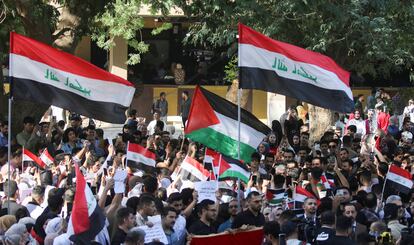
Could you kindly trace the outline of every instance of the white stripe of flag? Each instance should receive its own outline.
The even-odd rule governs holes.
[[[152,152],[138,144],[132,143],[128,143],[127,152],[127,159],[130,160],[147,165],[148,166],[155,167],[156,165],[156,157],[155,153]]]

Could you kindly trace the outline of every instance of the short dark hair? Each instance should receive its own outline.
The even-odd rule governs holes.
[[[321,215],[321,224],[324,225],[334,225],[335,223],[335,216],[334,212],[330,211],[324,211]]]
[[[354,125],[349,125],[347,128],[347,130],[355,132],[357,131],[357,127]]]
[[[135,116],[137,114],[137,110],[133,109],[129,110],[129,111],[128,115],[131,116]]]
[[[294,156],[295,156],[295,152],[293,150],[289,149],[288,149],[284,152],[287,153],[292,153],[293,155]]]
[[[254,197],[262,195],[258,192],[256,191],[252,191],[247,195],[246,200],[250,200],[253,196]]]
[[[204,210],[202,209],[207,210],[210,205],[214,205],[215,203],[214,201],[207,199],[204,200],[199,203],[199,210],[201,211]]]
[[[185,90],[186,91],[181,92],[187,96],[189,96],[189,92]]]
[[[167,200],[168,203],[171,204],[174,202],[178,201],[182,201],[183,200],[183,196],[180,194],[182,193],[176,192],[175,193],[171,193]]]
[[[120,225],[124,223],[124,219],[129,217],[130,214],[133,214],[134,216],[134,212],[131,208],[127,207],[123,207],[118,210],[116,214],[116,220],[118,225]]]
[[[23,123],[24,124],[28,124],[26,123],[35,124],[35,119],[34,118],[30,116],[26,116],[25,118],[24,116]]]
[[[167,94],[165,92],[161,92],[160,95],[161,98],[163,96]]]
[[[141,195],[140,198],[138,207],[140,208],[144,208],[142,207],[147,206],[151,204],[151,203],[155,203],[155,198],[149,195]]]
[[[384,206],[384,218],[387,222],[389,221],[398,219],[398,211],[399,207],[395,204],[393,203],[389,203]]]
[[[341,232],[345,232],[346,231],[350,228],[352,227],[352,222],[353,224],[352,218],[344,216],[345,215],[338,215],[336,219],[336,230]]]
[[[174,208],[170,207],[166,207],[162,209],[162,214],[161,212],[162,217],[163,217],[167,216],[169,212],[172,212],[176,214],[177,215],[178,215],[176,210]]]
[[[260,162],[261,158],[260,154],[257,152],[253,152],[251,155],[251,161],[256,160]]]
[[[129,198],[126,203],[126,207],[127,207],[131,208],[134,212],[135,215],[136,212],[140,201],[139,197],[135,196],[133,196]]]
[[[266,235],[270,235],[274,237],[275,239],[279,239],[280,230],[280,226],[278,222],[274,221],[270,221],[265,223],[263,228],[265,236]]]
[[[48,201],[48,207],[49,207],[51,211],[56,212],[60,211],[60,208],[63,206],[64,200],[63,198],[64,190],[59,188],[54,188],[48,191],[48,198],[47,203]]]
[[[148,175],[143,178],[143,184],[146,192],[149,193],[154,193],[158,188],[158,183],[157,179],[154,176]]]
[[[285,177],[283,175],[279,174],[275,174],[273,177],[274,183],[276,186],[281,185],[285,183]]]
[[[16,181],[12,180],[6,180],[3,185],[4,192],[5,196],[10,197],[14,197],[18,189],[18,186]],[[10,188],[10,193],[9,190],[9,186]]]

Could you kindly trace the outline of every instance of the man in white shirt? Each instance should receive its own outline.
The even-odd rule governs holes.
[[[155,132],[157,121],[160,121],[160,116],[159,112],[155,111],[153,115],[154,120],[153,120],[149,123],[147,127],[148,135],[153,135]]]
[[[361,111],[355,110],[354,114],[354,118],[348,121],[348,125],[347,126],[353,125],[357,127],[357,132],[355,133],[362,135],[360,136],[364,136],[366,133],[366,121],[361,118],[361,116],[360,112]]]

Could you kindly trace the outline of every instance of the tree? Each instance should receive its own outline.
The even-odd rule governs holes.
[[[192,43],[200,45],[221,46],[229,47],[230,53],[234,54],[236,50],[237,23],[241,22],[273,38],[328,55],[336,61],[341,66],[359,76],[368,75],[374,78],[384,77],[388,78],[392,72],[411,70],[414,66],[414,45],[412,45],[412,33],[414,33],[414,6],[411,1],[386,0],[359,0],[355,1],[331,0],[288,0],[284,1],[270,0],[255,1],[251,0],[226,0],[197,0],[191,1],[177,0],[176,3],[193,19],[198,20],[191,27],[186,41]],[[309,110],[313,112],[330,113],[326,110],[316,109]],[[316,114],[311,114],[311,121],[317,121]],[[332,115],[324,115],[323,117],[333,119]]]

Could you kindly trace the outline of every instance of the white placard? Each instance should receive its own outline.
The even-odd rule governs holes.
[[[161,225],[162,224],[158,224],[151,227],[151,228],[145,225],[143,226],[139,226],[138,228],[143,230],[145,233],[145,243],[149,243],[155,241],[153,240],[157,240],[163,243],[164,244],[168,244],[168,240],[165,234]]]
[[[202,201],[203,200],[208,199],[214,201],[216,201],[217,181],[200,181],[198,182],[194,182],[194,187],[195,189],[198,193],[198,203]]]
[[[117,169],[113,177],[115,183],[114,184],[114,191],[116,194],[119,193],[124,193],[125,191],[125,180],[127,177],[127,171],[125,170],[121,170]]]
[[[149,216],[147,217],[148,221],[149,222],[150,222],[155,225],[162,225],[161,220],[161,215],[157,215],[153,216]]]

